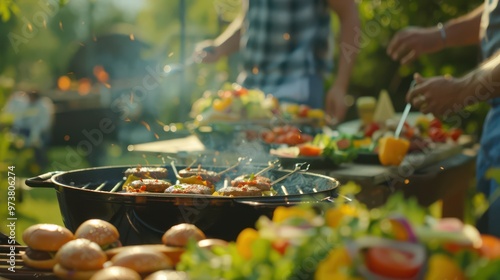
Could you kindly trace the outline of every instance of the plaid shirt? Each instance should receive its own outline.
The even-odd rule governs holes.
[[[257,88],[269,93],[278,86],[294,80],[323,72],[330,69],[332,56],[329,50],[329,42],[332,37],[330,26],[330,11],[325,0],[248,0],[248,8],[242,32],[241,45],[243,63],[242,82],[243,86],[250,88]]]

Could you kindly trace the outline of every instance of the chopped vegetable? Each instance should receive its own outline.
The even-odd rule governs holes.
[[[299,148],[299,155],[303,156],[314,157],[321,156],[323,150],[321,147],[306,143],[298,146]]]
[[[379,145],[378,149],[379,149],[378,157],[381,163],[386,166],[391,165],[398,165],[402,162],[408,151],[410,146],[410,142],[405,139],[392,137],[384,137],[379,140]]]

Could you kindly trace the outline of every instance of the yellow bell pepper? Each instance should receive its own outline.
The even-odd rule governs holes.
[[[386,166],[391,165],[398,165],[402,162],[408,151],[410,146],[410,142],[408,140],[400,138],[396,138],[391,136],[380,138],[379,142],[379,146],[378,157],[382,165]]]
[[[353,144],[354,148],[362,148],[369,147],[372,143],[372,139],[370,137],[366,137],[362,139],[359,139],[353,140]]]
[[[466,278],[460,267],[449,257],[443,254],[434,254],[429,258],[428,263],[428,267],[427,272],[424,279],[427,280],[455,279],[458,280],[465,280]]]

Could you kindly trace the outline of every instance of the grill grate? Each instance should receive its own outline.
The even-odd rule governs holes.
[[[267,175],[263,175],[270,179],[276,193],[273,197],[294,197],[297,199],[304,195],[314,195],[320,193],[327,195],[331,195],[331,191],[335,189],[338,185],[338,181],[332,178],[307,172],[309,165],[304,163],[296,164],[295,170],[281,170],[275,169],[266,171]],[[78,170],[73,172],[63,173],[53,177],[54,183],[64,186],[70,186],[79,189],[104,193],[112,193],[121,194],[123,186],[127,179],[124,175],[125,170],[129,167],[114,167],[110,168],[99,168],[84,170]],[[256,172],[255,167],[244,167],[240,170],[229,175],[216,185],[217,190],[223,187],[223,184],[242,174],[248,174]],[[164,179],[174,184],[177,180],[173,168],[166,167],[168,176]],[[164,195],[161,193],[139,193],[136,195],[147,196],[152,195],[156,197]],[[184,196],[182,194],[163,194],[168,197]],[[207,170],[220,171],[216,168],[207,168]],[[260,172],[263,169],[259,168]]]
[[[51,271],[39,270],[30,268],[25,265],[22,259],[22,255],[26,249],[26,246],[17,245],[0,245],[0,277],[13,280],[37,279],[46,280],[54,280],[58,279]],[[11,246],[15,248],[14,262],[15,262],[14,268],[15,272],[9,270],[11,258]]]
[[[80,181],[80,186],[74,182],[73,181],[70,185],[75,187],[79,187],[81,189],[91,190],[95,191],[106,192],[112,192],[110,193],[121,191],[122,187],[125,182],[125,180],[121,180],[117,182],[116,183],[107,181],[94,183],[88,182],[90,183],[81,184],[81,182]]]

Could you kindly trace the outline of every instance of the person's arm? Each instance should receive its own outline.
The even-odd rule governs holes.
[[[224,56],[228,56],[233,53],[239,50],[240,44],[240,38],[241,30],[244,18],[244,14],[240,13],[226,29],[223,33],[219,35],[216,39],[212,40],[203,41],[197,45],[195,53],[195,57],[201,58],[201,62],[206,63],[212,63],[217,61]]]
[[[485,5],[481,5],[467,14],[447,22],[440,26],[429,27],[425,28],[419,27],[408,27],[396,33],[390,42],[387,48],[387,54],[393,59],[401,62],[401,64],[407,64],[418,58],[420,55],[437,52],[445,48],[477,44],[480,40],[479,36],[481,17]]]
[[[344,99],[348,88],[352,71],[359,48],[358,43],[356,40],[356,30],[360,30],[360,21],[356,3],[352,0],[344,0],[342,1],[330,0],[329,3],[330,8],[337,14],[340,24],[340,40],[338,45],[340,52],[336,76],[336,78],[331,88],[327,91],[326,102],[326,113],[334,117],[339,121],[343,120],[347,111],[347,106]],[[352,51],[354,49],[357,51]]]
[[[414,75],[417,86],[407,94],[407,101],[410,102],[424,113],[432,113],[438,116],[447,116],[460,111],[464,108],[475,103],[482,102],[495,98],[500,97],[500,52],[497,52],[492,58],[464,76],[459,78],[455,78],[448,76],[443,76],[427,78],[423,78],[418,74]]]

